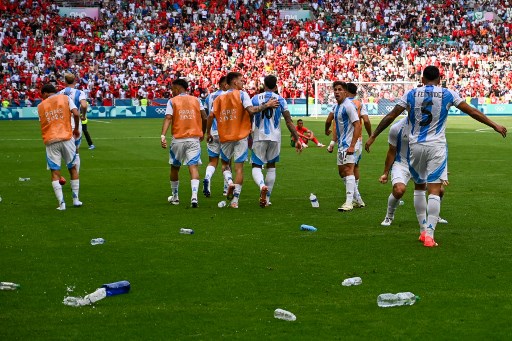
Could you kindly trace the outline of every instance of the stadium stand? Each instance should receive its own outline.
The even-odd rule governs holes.
[[[175,77],[188,77],[194,95],[205,97],[215,86],[219,77],[229,70],[240,71],[247,77],[246,88],[251,95],[259,92],[264,75],[278,74],[280,92],[284,98],[304,98],[307,91],[311,97],[315,80],[379,81],[417,81],[424,66],[432,64],[440,68],[447,86],[457,89],[463,96],[488,98],[489,103],[509,103],[512,99],[512,17],[510,2],[501,0],[475,2],[447,0],[441,2],[415,1],[357,0],[346,2],[323,0],[314,1],[212,0],[206,2],[197,0],[137,1],[130,0],[86,1],[11,0],[0,2],[0,96],[14,106],[33,106],[39,97],[39,89],[43,83],[52,82],[61,87],[64,72],[71,71],[79,75],[81,87],[96,104],[110,105],[117,99],[148,98],[151,104],[169,96],[169,84]],[[99,20],[59,16],[59,4],[66,6],[99,6]],[[280,19],[280,11],[297,8],[310,11],[311,17],[306,20]]]

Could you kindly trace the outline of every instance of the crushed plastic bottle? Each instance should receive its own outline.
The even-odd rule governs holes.
[[[406,203],[402,200],[400,200],[399,203],[400,206],[402,206]]]
[[[396,294],[388,293],[380,294],[377,299],[377,303],[379,307],[391,307],[408,305],[412,305],[421,298],[410,292],[401,292]]]
[[[300,226],[300,230],[305,231],[309,231],[313,232],[317,231],[317,228],[313,226],[305,224],[303,224]]]
[[[181,228],[180,231],[181,234],[194,234],[194,230],[193,229]]]
[[[344,286],[356,286],[362,284],[362,279],[359,277],[351,277],[353,278],[348,278],[343,281],[342,284]]]
[[[104,242],[106,241],[102,238],[96,238],[92,239],[90,243],[92,244],[90,245],[98,245],[106,243]]]
[[[65,305],[77,307],[80,306],[90,305],[100,300],[104,299],[107,295],[106,289],[104,288],[98,288],[97,290],[92,293],[89,294],[82,298],[83,297],[65,297],[63,301]]]
[[[29,181],[32,179],[28,178],[19,177],[19,181],[22,182]]]
[[[20,288],[20,285],[15,283],[9,282],[0,282],[0,290],[16,290]]]
[[[311,193],[309,198],[311,203],[312,207],[317,208],[319,207],[319,203],[317,197],[312,193]]]
[[[218,207],[221,208],[225,207],[227,204],[227,202],[225,201],[222,201],[218,202]]]
[[[279,319],[287,321],[294,321],[296,320],[296,316],[292,313],[288,311],[279,308],[274,311],[274,317],[277,319]]]

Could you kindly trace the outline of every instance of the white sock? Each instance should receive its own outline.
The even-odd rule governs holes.
[[[171,187],[171,194],[174,195],[178,195],[179,185],[179,181],[170,181]]]
[[[222,172],[224,173],[223,174],[224,178],[228,185],[234,184],[233,183],[232,174],[230,170],[226,170]]]
[[[191,182],[192,195],[192,199],[197,199],[198,190],[199,184],[200,181],[197,179],[192,179]]]
[[[62,203],[64,203],[64,199],[63,194],[62,187],[59,182],[59,180],[54,180],[56,181],[52,181],[52,186],[56,197],[59,203],[59,205]]]
[[[418,222],[420,226],[420,233],[426,230],[427,220],[426,221],[427,213],[427,205],[426,196],[425,198],[426,191],[424,190],[415,190],[414,193],[414,205]]]
[[[428,197],[427,212],[428,210],[427,225],[427,235],[433,238],[434,236],[434,232],[439,218],[440,208],[440,198],[439,196],[430,194]]]
[[[395,198],[393,194],[391,193],[388,198],[387,214],[386,216],[392,219],[394,219],[394,214],[399,204],[400,199]]]
[[[353,200],[360,200],[361,198],[361,196],[358,189],[359,181],[360,180],[355,180],[354,194],[353,198],[355,199]]]
[[[257,167],[253,167],[255,168],[252,168],[252,175],[255,182],[259,187],[260,191],[262,188],[265,184],[264,175],[263,177],[262,169]]]
[[[265,184],[266,184],[268,188],[267,199],[267,203],[271,202],[270,201],[270,196],[274,186],[276,178],[276,168],[268,168],[267,171],[265,179]]]
[[[70,180],[70,185],[74,202],[80,201],[79,200],[79,179],[75,179],[77,180]]]
[[[80,160],[80,156],[77,152],[75,159],[75,165],[77,173],[79,173],[81,161]]]
[[[210,180],[213,175],[215,172],[216,168],[212,166],[208,165],[206,169],[205,179]]]
[[[238,202],[240,194],[242,189],[242,185],[236,184],[235,183],[234,196],[232,202]]]
[[[353,175],[349,175],[344,178],[345,183],[346,187],[346,202],[351,204],[354,196],[355,182],[355,176]]]

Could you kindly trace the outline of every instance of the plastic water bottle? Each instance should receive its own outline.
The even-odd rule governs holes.
[[[292,313],[288,311],[281,309],[280,310],[279,308],[274,311],[274,317],[277,319],[279,319],[287,321],[294,321],[296,320],[296,316]]]
[[[314,232],[318,229],[313,226],[305,224],[303,224],[300,226],[300,230],[305,231],[310,231]]]
[[[317,197],[312,193],[311,193],[309,198],[311,203],[312,207],[317,208],[319,207],[319,203]]]
[[[19,181],[22,182],[29,181],[32,179],[28,178],[19,177]]]
[[[103,288],[98,288],[96,291],[85,296],[83,300],[86,301],[83,303],[87,304],[91,304],[96,302],[106,297],[107,296],[107,292],[105,288],[101,287]]]
[[[127,281],[117,281],[119,282],[115,282],[102,285],[102,286],[106,291],[106,296],[111,296],[128,293],[130,290],[130,283]]]
[[[362,279],[359,277],[352,277],[354,278],[349,278],[345,279],[342,283],[343,286],[356,286],[362,284]]]
[[[413,305],[416,301],[420,299],[419,297],[410,292],[403,292],[395,294],[390,293],[386,293],[379,295],[377,299],[377,303],[379,307],[391,307],[409,305]]]
[[[16,290],[20,288],[20,285],[15,283],[9,282],[0,282],[0,290]]]
[[[227,204],[227,202],[225,201],[222,201],[218,202],[218,207],[221,208],[225,207]]]
[[[400,200],[399,203],[400,206],[402,206],[406,203],[402,200]]]
[[[95,238],[93,239],[92,239],[90,243],[92,244],[90,245],[97,245],[104,244],[105,240],[102,238]]]
[[[194,230],[193,229],[181,228],[180,231],[181,234],[194,234]]]

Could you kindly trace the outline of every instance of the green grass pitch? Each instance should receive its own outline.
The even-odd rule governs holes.
[[[108,339],[175,340],[236,338],[254,340],[362,340],[394,339],[413,340],[508,340],[512,334],[512,277],[511,142],[467,117],[449,117],[447,131],[450,179],[440,213],[450,224],[437,226],[438,249],[426,249],[417,241],[418,229],[412,201],[413,189],[410,184],[391,228],[381,227],[391,186],[378,183],[387,149],[387,131],[378,138],[370,154],[364,152],[361,167],[360,191],[368,207],[343,214],[337,211],[344,198],[344,187],[337,173],[335,155],[313,146],[298,155],[289,145],[289,135],[284,127],[282,150],[271,206],[262,210],[258,205],[258,190],[247,162],[239,210],[217,207],[222,192],[221,169],[214,174],[211,199],[199,194],[199,209],[189,209],[190,183],[187,168],[181,168],[180,206],[168,205],[166,198],[170,194],[168,152],[160,147],[161,120],[146,119],[91,121],[88,128],[98,149],[90,151],[82,141],[80,194],[84,207],[73,209],[69,183],[63,187],[68,208],[64,213],[57,210],[37,121],[0,121],[0,281],[11,281],[22,284],[18,291],[0,291],[0,340],[97,340]],[[120,280],[131,281],[131,293],[101,300],[94,306],[74,308],[63,305],[64,296],[83,296],[103,284]],[[379,293],[411,291],[422,297],[414,306],[383,309],[375,304]],[[294,323],[273,319],[275,308],[290,310],[298,317]],[[323,135],[323,119],[305,121],[326,145],[329,139]],[[343,278],[361,276],[364,283],[356,287],[341,287]],[[312,191],[317,195],[321,208],[313,209],[307,199]],[[105,245],[91,246],[89,240],[98,236],[107,239]],[[316,225],[318,232],[299,231],[300,224]],[[512,118],[494,117],[496,121],[511,129]],[[181,235],[178,230],[183,227],[195,229],[195,235]],[[201,177],[207,165],[207,155],[203,146]],[[31,181],[19,182],[18,177],[30,177]]]

